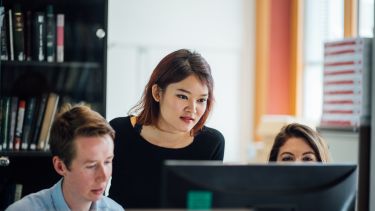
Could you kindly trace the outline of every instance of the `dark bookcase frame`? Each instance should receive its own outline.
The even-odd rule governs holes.
[[[30,61],[0,61],[0,96],[16,96],[20,98],[36,97],[46,93],[53,92],[59,95],[60,99],[59,106],[63,103],[75,103],[84,102],[92,106],[92,108],[104,116],[106,111],[107,36],[108,0],[63,0],[59,1],[47,0],[11,0],[13,1],[3,0],[2,3],[6,11],[17,3],[21,5],[24,17],[29,9],[34,14],[38,12],[46,12],[47,5],[52,5],[54,9],[54,14],[61,13],[65,15],[64,38],[64,62],[56,62],[38,61],[34,59]],[[23,185],[22,196],[50,187],[58,181],[60,177],[53,168],[50,152],[46,151],[36,151],[26,150],[20,151],[0,150],[0,157],[4,156],[9,158],[10,164],[6,166],[0,166],[0,201],[7,193],[4,188],[10,183],[18,183]],[[0,203],[0,210],[4,209],[5,205]]]

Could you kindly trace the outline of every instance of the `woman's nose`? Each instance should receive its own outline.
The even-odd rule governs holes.
[[[188,103],[187,108],[188,111],[192,113],[196,113],[196,106],[197,108],[196,103],[194,100],[190,100]]]

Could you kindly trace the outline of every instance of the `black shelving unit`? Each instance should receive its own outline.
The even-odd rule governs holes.
[[[16,96],[20,98],[36,97],[46,93],[53,92],[59,95],[60,99],[59,104],[85,102],[105,117],[106,109],[106,92],[107,34],[108,0],[66,0],[62,1],[42,0],[30,1],[26,0],[1,1],[6,11],[16,4],[20,4],[24,16],[28,10],[33,14],[37,12],[45,12],[47,5],[52,5],[54,9],[54,14],[61,13],[65,15],[64,38],[64,62],[30,61],[0,61],[0,91],[1,97],[8,96]],[[23,184],[22,196],[52,186],[60,177],[53,168],[50,152],[46,151],[12,151],[4,149],[0,151],[0,155],[8,158],[11,163],[7,166],[0,166],[0,200],[5,197],[7,185],[13,183]],[[5,205],[0,203],[0,210],[5,208]]]
[[[358,179],[357,177],[358,187],[356,205],[357,210],[369,210],[370,178],[370,160],[371,138],[371,125],[362,125],[358,127],[337,128],[331,127],[332,128],[326,127],[319,127],[318,131],[323,134],[332,132],[330,133],[340,134],[346,136],[354,135],[356,137],[352,142],[357,142],[358,146],[358,152],[356,152],[358,155],[357,159],[358,171]],[[337,145],[332,147],[338,147]]]

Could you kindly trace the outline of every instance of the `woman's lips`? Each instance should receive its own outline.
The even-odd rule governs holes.
[[[189,122],[193,122],[194,120],[194,118],[186,116],[181,116],[183,117],[180,117],[183,121],[189,123]]]

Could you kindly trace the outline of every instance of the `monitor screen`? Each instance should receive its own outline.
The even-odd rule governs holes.
[[[357,179],[357,166],[353,164],[290,163],[286,164],[244,164],[224,163],[213,161],[166,161],[163,167],[161,202],[163,208],[178,208],[199,209],[222,208],[247,208],[254,210],[303,211],[333,211],[355,210]]]

